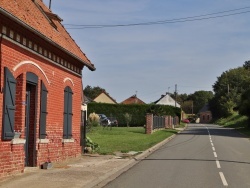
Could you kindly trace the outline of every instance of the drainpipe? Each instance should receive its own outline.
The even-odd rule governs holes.
[[[3,93],[2,84],[2,42],[3,36],[4,35],[0,34],[0,93]]]

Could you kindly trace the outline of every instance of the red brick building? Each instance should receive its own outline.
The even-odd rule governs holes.
[[[49,161],[53,162],[60,161],[81,155],[80,136],[82,94],[82,68],[87,67],[93,71],[95,67],[80,49],[61,24],[62,19],[58,16],[52,13],[44,4],[41,0],[0,0],[0,106],[0,120],[1,124],[0,129],[0,178],[8,176],[12,174],[23,172],[26,166],[33,167],[38,167],[45,162]],[[20,134],[20,138],[15,138]]]
[[[199,111],[200,123],[210,123],[212,120],[212,113],[209,108],[209,105],[208,104],[206,105]]]

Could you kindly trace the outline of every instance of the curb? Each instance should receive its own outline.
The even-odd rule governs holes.
[[[84,188],[91,188],[95,187],[96,188],[100,188],[106,185],[110,182],[112,181],[138,163],[142,160],[149,156],[151,154],[165,144],[171,140],[176,137],[176,135],[180,133],[181,132],[187,128],[187,124],[183,129],[183,130],[179,130],[177,133],[177,134],[174,134],[161,142],[146,150],[140,154],[137,155],[133,158],[128,161],[118,168],[114,169],[108,173],[104,176],[98,178],[98,179],[91,183],[84,186]]]

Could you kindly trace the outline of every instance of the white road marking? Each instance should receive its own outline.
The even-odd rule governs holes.
[[[219,174],[221,178],[222,182],[224,186],[228,186],[228,184],[224,176],[223,172],[219,172]]]
[[[212,138],[209,131],[208,127],[206,127],[206,128],[208,132],[209,137],[213,152],[215,158],[217,158],[217,153],[215,152],[215,148],[213,142],[212,143]],[[223,173],[224,172],[219,172],[220,177],[224,186],[228,186],[228,184]],[[221,169],[219,168],[221,168],[219,160],[216,159],[216,162],[217,168]]]
[[[216,162],[217,168],[221,168],[220,164],[218,160],[216,160]]]
[[[213,152],[215,158],[217,158],[217,156],[216,152]]]

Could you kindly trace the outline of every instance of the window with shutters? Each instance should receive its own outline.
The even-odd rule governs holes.
[[[71,139],[72,137],[72,115],[73,117],[72,108],[72,97],[73,93],[70,87],[68,85],[64,90],[64,113],[63,132],[63,138],[66,139]]]

